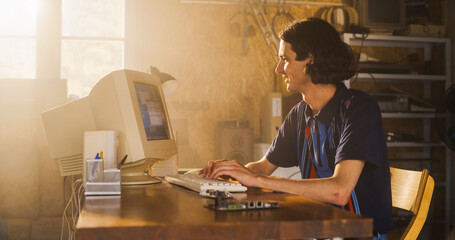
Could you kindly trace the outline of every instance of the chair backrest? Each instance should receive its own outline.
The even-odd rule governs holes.
[[[413,239],[417,238],[425,222],[428,212],[434,188],[434,179],[429,175],[428,170],[414,171],[390,167],[391,175],[392,205],[397,208],[403,209],[412,212],[413,216],[405,231],[401,237],[404,240]]]

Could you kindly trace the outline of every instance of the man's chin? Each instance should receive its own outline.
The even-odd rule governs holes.
[[[298,91],[296,91],[289,87],[291,86],[287,85],[286,89],[288,93],[295,93]]]

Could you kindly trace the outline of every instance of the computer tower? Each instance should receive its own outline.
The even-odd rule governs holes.
[[[271,143],[275,137],[282,123],[282,94],[278,92],[274,92],[266,95],[262,98],[261,105],[261,112],[260,110],[261,118],[261,142],[266,143]]]
[[[232,120],[230,121],[223,121],[219,122],[217,132],[216,157],[220,159],[236,160],[243,164],[253,161],[253,149],[254,141],[253,130],[248,127],[248,123],[246,121]]]

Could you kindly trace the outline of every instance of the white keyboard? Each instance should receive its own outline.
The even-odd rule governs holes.
[[[206,178],[199,175],[195,172],[190,173],[165,176],[165,180],[170,183],[182,186],[190,189],[197,192],[204,196],[210,195],[210,193],[214,191],[233,192],[245,192],[248,188],[239,183],[228,181],[216,179]]]

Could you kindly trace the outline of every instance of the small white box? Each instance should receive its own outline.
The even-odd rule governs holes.
[[[260,111],[261,117],[260,121],[261,127],[261,138],[262,142],[267,143],[272,143],[272,142],[277,134],[280,127],[282,123],[282,94],[278,92],[273,92],[275,93],[270,93],[266,95],[262,98]]]
[[[116,169],[107,169],[103,171],[103,182],[120,182],[121,180],[121,173],[120,169],[114,168]]]

